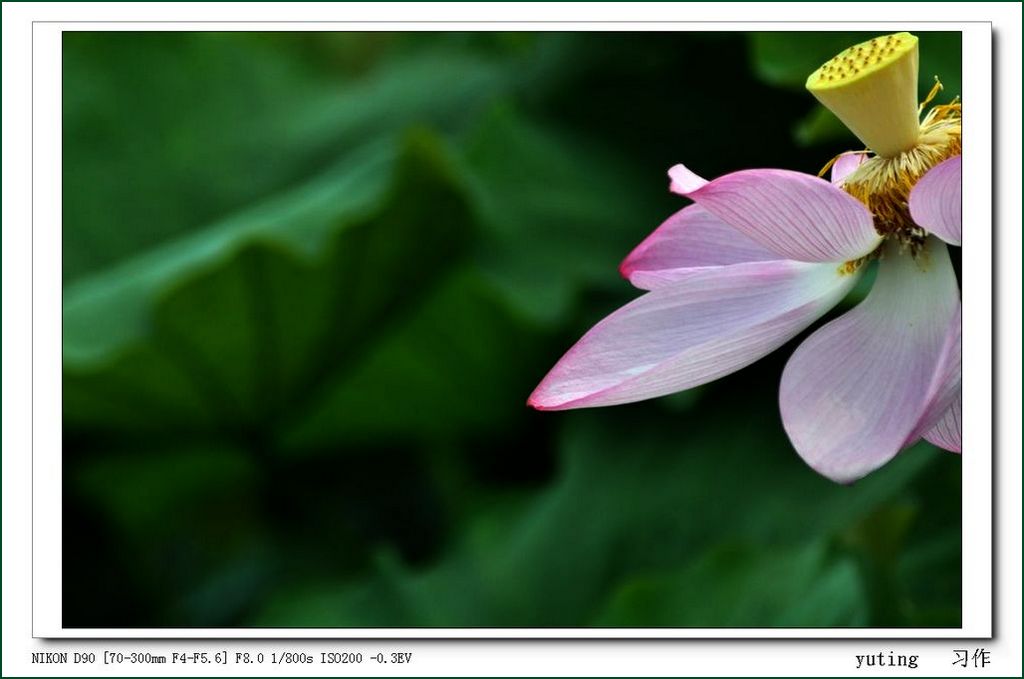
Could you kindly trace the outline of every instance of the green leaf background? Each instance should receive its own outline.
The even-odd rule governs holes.
[[[797,145],[789,134],[815,104],[793,84],[851,40],[838,34],[334,33],[78,33],[64,34],[64,342],[64,626],[71,627],[183,626],[714,627],[959,626],[960,620],[960,459],[921,443],[857,484],[837,486],[808,470],[784,438],[776,408],[779,373],[794,345],[718,383],[651,402],[598,411],[540,414],[524,407],[532,387],[580,333],[635,293],[615,272],[628,249],[683,204],[666,192],[665,168],[680,160],[708,175],[752,165],[814,171],[849,144],[816,132]],[[922,33],[922,64],[941,64],[948,92],[959,87],[959,36]],[[714,53],[717,69],[694,69]]]

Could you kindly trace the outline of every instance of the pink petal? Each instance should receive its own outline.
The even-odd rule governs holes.
[[[785,368],[780,389],[780,404],[784,426],[799,455],[814,469],[835,481],[850,482],[883,465],[905,446],[934,398],[942,376],[949,370],[950,331],[959,311],[959,290],[945,245],[930,237],[918,261],[889,245],[880,266],[878,277],[867,299],[848,313],[817,330],[797,349]]]
[[[841,186],[846,177],[862,163],[867,157],[866,153],[857,152],[841,154],[832,165],[830,178],[833,185],[837,186]]]
[[[785,258],[808,262],[844,262],[862,257],[875,249],[881,240],[874,228],[871,215],[864,205],[826,180],[810,175],[786,170],[772,169],[745,170],[725,175],[707,183],[680,164],[670,170],[672,191],[688,197],[715,216]]]
[[[553,368],[530,397],[529,404],[538,409],[561,409],[610,405],[648,399],[697,386],[740,369],[782,345],[837,303],[849,290],[859,276],[840,273],[836,264],[813,264],[781,260],[705,268],[669,286],[654,289],[611,314],[589,331]]]
[[[732,228],[697,205],[691,205],[675,213],[634,249],[620,266],[620,272],[637,287],[651,289],[679,279],[695,268],[780,259],[776,254]]]
[[[939,421],[933,428],[924,434],[924,438],[935,445],[950,451],[960,453],[962,449],[961,444],[961,397],[958,395]]]
[[[947,242],[957,246],[961,245],[962,218],[961,179],[961,156],[958,155],[941,162],[920,178],[912,190],[909,199],[909,206],[912,217],[917,224]]]
[[[955,400],[959,398],[961,390],[961,306],[958,301],[956,312],[948,329],[942,354],[930,387],[927,405],[916,426],[904,444],[911,445],[932,428],[943,418]]]

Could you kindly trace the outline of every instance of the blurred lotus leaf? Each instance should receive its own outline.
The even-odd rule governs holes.
[[[746,428],[692,437],[694,414],[670,424],[651,418],[638,436],[605,425],[598,416],[580,415],[564,437],[563,472],[554,486],[527,507],[497,509],[473,520],[464,542],[437,566],[424,572],[409,571],[390,551],[378,554],[376,574],[363,583],[295,583],[285,588],[253,621],[257,626],[295,626],[310,618],[316,626],[412,627],[421,626],[469,627],[482,626],[546,627],[605,626],[824,626],[869,624],[873,604],[863,589],[858,561],[860,549],[829,555],[820,537],[852,529],[871,519],[872,508],[885,505],[931,461],[929,446],[907,452],[881,475],[874,475],[852,488],[837,486],[794,464],[789,455],[749,455],[753,449],[781,451],[782,432],[764,422],[749,422]],[[771,486],[756,483],[760,478],[772,478]]]

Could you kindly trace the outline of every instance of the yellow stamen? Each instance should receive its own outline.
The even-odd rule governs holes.
[[[838,267],[837,271],[840,276],[851,275],[859,270],[864,265],[875,257],[875,253],[870,253],[863,257],[845,262]]]
[[[929,103],[944,89],[937,75],[935,77],[935,83],[924,100],[920,104],[918,108],[918,117],[922,113]]]
[[[881,157],[894,157],[915,147],[919,139],[919,125],[917,92],[918,70],[918,38],[908,33],[899,33],[868,41],[847,49],[822,66],[807,78],[806,87],[820,102],[828,108],[869,148]]]

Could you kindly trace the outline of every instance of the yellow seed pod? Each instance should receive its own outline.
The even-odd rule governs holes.
[[[915,147],[919,137],[917,90],[919,66],[918,59],[918,40],[916,36],[903,32],[866,41],[849,48],[824,64],[807,78],[806,87],[820,102],[830,110],[871,150],[882,157],[894,157]]]

